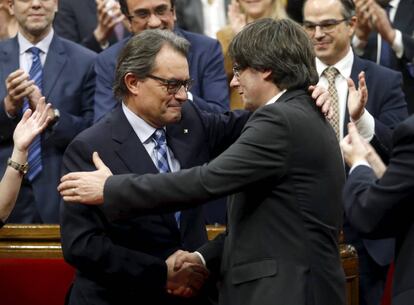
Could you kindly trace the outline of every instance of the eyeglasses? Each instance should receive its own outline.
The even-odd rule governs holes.
[[[317,26],[319,26],[320,30],[325,33],[329,33],[333,31],[337,25],[345,21],[346,21],[350,20],[347,18],[346,18],[338,20],[336,19],[331,19],[325,20],[319,23],[314,23],[309,21],[305,21],[303,22],[303,26],[306,32],[313,34],[315,31]]]
[[[183,86],[186,92],[186,93],[190,90],[193,83],[192,79],[183,80],[171,79],[166,79],[162,78],[152,75],[147,75],[147,77],[160,82],[161,84],[167,88],[167,92],[172,95],[176,95]]]
[[[139,9],[133,12],[132,14],[127,17],[131,20],[135,18],[143,22],[148,21],[151,15],[155,15],[156,16],[160,19],[164,19],[169,17],[173,11],[175,9],[171,7],[171,8],[167,5],[160,5],[155,8],[153,12],[151,10],[145,9]]]
[[[242,69],[240,66],[241,65],[235,64],[234,64],[232,69],[234,77],[235,76],[238,80],[240,77],[240,73]]]

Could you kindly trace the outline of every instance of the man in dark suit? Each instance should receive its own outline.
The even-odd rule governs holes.
[[[57,1],[53,0],[37,1],[28,1],[16,0],[11,2],[11,7],[19,24],[19,34],[14,38],[0,43],[0,78],[5,81],[0,82],[0,175],[5,171],[7,159],[10,155],[13,143],[12,135],[15,128],[22,115],[24,106],[34,109],[41,95],[53,105],[49,113],[54,124],[43,132],[38,142],[41,149],[37,156],[41,166],[37,168],[34,163],[30,164],[31,157],[29,152],[29,166],[40,171],[33,177],[26,176],[23,182],[21,191],[13,213],[9,218],[9,222],[42,223],[57,223],[60,197],[56,190],[57,184],[59,180],[62,155],[67,145],[77,133],[89,126],[93,119],[93,101],[95,78],[93,69],[94,53],[76,44],[60,38],[52,32],[52,22],[57,6]],[[34,66],[34,62],[38,63],[38,74],[28,76]],[[32,50],[36,50],[40,52],[35,56]]]
[[[345,281],[338,250],[337,237],[342,217],[341,193],[344,177],[341,153],[334,133],[329,123],[323,118],[310,100],[306,92],[308,86],[318,81],[311,44],[299,26],[289,20],[262,19],[246,26],[234,39],[229,49],[235,63],[232,85],[238,88],[245,104],[251,110],[255,110],[235,143],[207,165],[184,170],[172,174],[152,175],[125,175],[111,176],[105,168],[91,173],[72,173],[62,178],[63,182],[59,187],[65,200],[99,204],[104,199],[103,212],[112,217],[124,217],[131,213],[150,213],[156,211],[171,211],[177,208],[192,207],[206,200],[234,193],[229,202],[227,233],[199,249],[199,254],[179,252],[172,258],[201,264],[203,259],[211,272],[220,274],[220,304],[280,304],[287,305],[316,304],[320,305],[345,304]],[[99,187],[92,192],[94,198],[83,196],[89,192],[83,187],[96,179]]]
[[[162,172],[163,168],[160,164],[161,144],[157,143],[153,135],[162,130],[166,134],[165,165],[171,171],[202,164],[213,158],[236,139],[248,117],[248,113],[221,115],[203,115],[196,105],[186,101],[190,84],[187,59],[188,42],[168,31],[145,31],[132,38],[121,53],[116,73],[115,94],[123,102],[103,119],[77,136],[69,146],[64,156],[63,172],[94,169],[90,156],[96,150],[114,174],[130,173],[142,174]],[[133,218],[126,221],[113,221],[105,216],[99,208],[81,205],[64,204],[62,209],[61,226],[63,254],[66,260],[77,268],[77,275],[69,297],[69,304],[138,304],[208,304],[206,296],[187,300],[166,294],[166,287],[170,288],[173,278],[172,269],[167,271],[166,258],[182,247],[192,252],[208,240],[201,207],[183,210],[180,214],[165,213]]]
[[[412,13],[414,9],[414,0],[355,0],[359,21],[357,25],[355,37],[353,43],[357,53],[368,59],[377,63],[391,68],[402,73],[403,77],[403,88],[407,98],[408,110],[411,115],[414,111],[414,16]]]
[[[414,296],[414,224],[413,217],[414,211],[413,207],[414,193],[414,116],[411,116],[396,128],[393,139],[394,145],[388,168],[378,166],[378,156],[371,156],[376,153],[366,148],[354,126],[350,126],[349,135],[341,143],[345,159],[351,168],[344,190],[345,211],[352,225],[362,234],[374,238],[392,237],[396,239],[395,257],[394,261],[395,267],[392,289],[392,305],[406,305],[412,303]]]
[[[320,79],[319,84],[326,87],[336,99],[337,135],[340,140],[347,134],[346,124],[350,121],[355,122],[360,133],[387,159],[392,145],[392,131],[397,124],[407,117],[407,110],[402,85],[402,78],[400,73],[360,58],[353,53],[351,46],[351,39],[355,31],[357,20],[354,3],[350,0],[307,0],[304,7],[304,28],[312,39],[316,56],[316,64]],[[344,226],[345,241],[355,246],[359,256],[360,286],[360,305],[367,305],[373,304],[379,305],[385,282],[388,266],[392,260],[393,252],[393,240],[374,240],[362,239],[357,232],[345,221]],[[350,76],[357,83],[362,70],[364,74],[366,85],[369,92],[366,103],[347,104],[348,89],[347,80]],[[330,71],[336,71],[334,76]]]
[[[194,102],[204,110],[215,112],[223,112],[229,109],[229,99],[226,76],[224,69],[224,61],[220,45],[217,41],[202,35],[186,32],[176,28],[174,32],[188,40],[191,45],[187,58],[190,66],[190,75],[194,82],[188,98]],[[120,3],[122,12],[130,20],[132,33],[137,34],[146,29],[161,29],[173,31],[174,27],[175,13],[174,0],[153,0],[149,1],[137,0],[121,0]],[[114,75],[116,59],[122,48],[129,39],[125,39],[99,54],[95,66],[97,77],[95,101],[95,122],[117,105],[112,92],[112,85],[114,81]]]
[[[57,34],[62,37],[81,44],[86,47],[98,53],[109,46],[129,35],[129,31],[124,26],[122,22],[124,18],[120,10],[119,3],[115,0],[60,0],[58,4],[59,9],[54,22],[54,28]]]

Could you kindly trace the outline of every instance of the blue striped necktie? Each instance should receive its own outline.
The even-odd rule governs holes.
[[[165,131],[163,128],[159,128],[157,129],[156,129],[152,136],[153,139],[155,143],[155,149],[154,147],[156,157],[157,165],[158,169],[160,173],[166,173],[170,172],[170,168],[168,163],[167,148],[166,138]],[[180,226],[180,221],[181,211],[180,213],[179,211],[175,213],[175,218],[177,222],[178,226]]]
[[[26,175],[27,179],[31,182],[39,175],[42,170],[41,147],[41,134],[35,137],[32,143],[29,147],[28,155],[28,159],[29,169]],[[32,53],[32,65],[29,72],[30,79],[34,81],[35,85],[42,91],[42,67],[40,57],[39,55],[41,51],[40,48],[32,47],[26,51]],[[25,111],[30,107],[28,99],[25,99],[23,106],[23,111]]]

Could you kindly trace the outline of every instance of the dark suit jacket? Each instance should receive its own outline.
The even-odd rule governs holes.
[[[369,93],[366,108],[375,120],[375,135],[371,143],[384,159],[388,160],[392,145],[392,132],[396,125],[402,121],[408,116],[407,111],[407,106],[402,89],[402,78],[401,73],[392,70],[378,65],[370,61],[355,56],[351,73],[351,77],[355,83],[358,83],[358,75],[361,71],[365,71],[366,82]],[[365,247],[371,257],[380,265],[384,266],[389,264],[393,257],[394,241],[390,239],[373,241],[366,239],[362,239],[354,229],[345,222],[344,229],[346,242],[355,245],[359,251],[359,247]],[[347,111],[344,122],[345,135],[347,132],[347,124],[349,121],[349,115]]]
[[[98,53],[102,52],[102,48],[94,36],[93,33],[97,25],[97,13],[95,0],[61,0],[57,3],[59,8],[54,21],[54,28],[57,34],[62,37],[81,44],[86,47]],[[115,34],[113,32],[108,39],[109,44],[112,45],[118,41]],[[125,29],[124,33],[126,37],[130,33]]]
[[[59,219],[58,214],[60,197],[56,189],[60,176],[61,159],[64,151],[71,140],[82,130],[89,126],[93,119],[93,99],[95,83],[95,74],[93,70],[93,64],[95,53],[74,43],[61,38],[55,35],[51,43],[43,69],[43,94],[53,107],[59,109],[61,117],[58,123],[52,128],[47,129],[42,135],[42,150],[43,172],[31,183],[23,182],[15,209],[9,220],[15,222],[34,222],[57,223]],[[11,154],[13,143],[12,136],[15,128],[20,119],[21,115],[14,119],[10,119],[5,113],[4,104],[4,98],[7,94],[4,81],[9,74],[19,68],[19,49],[17,37],[0,43],[0,79],[4,80],[0,84],[0,176],[4,174],[7,159]]]
[[[191,33],[176,29],[175,33],[183,37],[189,41],[191,45],[187,59],[189,63],[190,77],[195,81],[190,91],[193,95],[194,101],[201,109],[216,112],[223,112],[229,109],[229,98],[226,77],[224,70],[224,61],[220,46],[217,41],[202,35]],[[119,42],[98,55],[95,65],[95,70],[97,75],[95,101],[95,121],[99,120],[100,118],[114,108],[117,103],[113,97],[112,87],[115,75],[115,69],[117,57],[128,40],[128,38]]]
[[[104,216],[100,208],[76,204],[63,204],[61,216],[61,226],[63,253],[66,260],[77,268],[76,279],[71,293],[70,304],[136,304],[141,301],[145,304],[205,304],[203,300],[193,300],[189,302],[167,296],[165,290],[167,271],[164,260],[178,249],[195,250],[207,240],[201,207],[183,210],[181,216],[180,231],[178,228],[173,213],[168,213],[132,218],[115,221]],[[64,173],[81,170],[92,170],[91,157],[93,151],[98,151],[100,156],[114,174],[132,173],[141,174],[158,172],[147,152],[125,117],[121,107],[117,107],[113,112],[96,124],[79,135],[69,146],[64,156],[63,167]],[[242,116],[233,115],[216,117],[202,116],[192,103],[187,102],[183,109],[183,116],[180,123],[167,126],[167,142],[183,169],[207,162],[235,140],[247,119],[246,115]]]
[[[377,180],[372,170],[366,166],[357,166],[349,176],[343,192],[344,196],[346,214],[353,226],[366,236],[373,238],[396,238],[395,259],[395,271],[393,281],[393,290],[392,305],[403,305],[412,304],[414,297],[414,217],[414,208],[413,204],[414,196],[414,116],[412,116],[398,126],[394,133],[394,146],[390,162],[384,175],[381,179]]]
[[[337,305],[345,304],[345,282],[337,245],[337,236],[342,217],[341,193],[345,175],[340,151],[336,137],[329,123],[323,118],[305,90],[287,91],[275,104],[260,107],[250,118],[237,141],[222,154],[205,166],[184,170],[173,174],[112,176],[106,182],[104,192],[105,203],[103,207],[107,213],[113,215],[122,211],[147,213],[154,210],[170,209],[186,206],[195,206],[203,200],[234,193],[228,206],[228,230],[223,243],[213,242],[200,249],[207,262],[207,266],[214,271],[214,266],[221,265],[220,304],[296,305],[300,304]]]
[[[404,91],[407,97],[408,109],[410,114],[414,112],[414,66],[413,68],[414,60],[414,14],[412,13],[414,9],[414,0],[400,0],[393,23],[394,28],[400,30],[402,34],[404,50],[403,56],[400,60],[392,52],[391,64],[391,68],[402,72],[404,81]],[[362,56],[375,62],[377,59],[377,47],[378,43],[377,38],[377,33],[375,32],[370,35],[367,45]],[[410,74],[409,69],[412,69],[412,74]]]

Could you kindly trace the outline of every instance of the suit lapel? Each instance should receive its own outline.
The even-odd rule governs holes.
[[[55,35],[54,36],[49,49],[43,71],[43,94],[47,100],[50,95],[52,90],[59,79],[60,78],[67,61],[67,55],[63,45],[60,39]]]
[[[124,114],[121,106],[119,106],[114,110],[111,123],[113,132],[112,133],[112,139],[116,144],[117,148],[115,152],[131,173],[141,174],[152,173],[157,174],[158,170],[155,166],[151,158],[148,154],[145,148],[129,123]],[[174,214],[170,213],[161,214],[161,216],[169,227],[174,231],[179,231],[175,219]]]
[[[16,37],[12,39],[7,42],[5,42],[4,47],[1,51],[0,68],[1,73],[0,73],[3,83],[8,76],[8,75],[18,69],[20,65],[19,60],[19,46],[17,40],[17,35]]]
[[[186,123],[188,121],[185,119],[186,111],[182,111],[182,118],[180,122],[175,124],[168,125],[166,134],[168,147],[173,151],[174,157],[178,160],[180,164],[180,168],[183,169],[195,166],[194,161],[194,152],[190,147],[189,143],[191,140],[192,135],[191,131],[192,131],[191,127]],[[180,231],[185,232],[187,225],[187,217],[191,216],[191,211],[183,210],[181,213]]]

